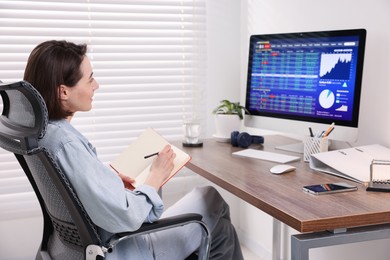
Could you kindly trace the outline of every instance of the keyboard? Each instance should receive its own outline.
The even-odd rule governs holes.
[[[232,153],[232,155],[237,156],[253,158],[263,160],[280,163],[287,163],[295,161],[300,161],[301,157],[282,154],[278,153],[262,151],[260,150],[250,149],[246,149],[244,150]]]

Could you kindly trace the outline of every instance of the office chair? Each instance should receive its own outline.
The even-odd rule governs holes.
[[[138,231],[114,234],[108,241],[103,241],[97,232],[97,228],[91,220],[77,196],[66,176],[58,166],[47,149],[38,145],[38,140],[42,138],[45,134],[48,122],[48,113],[44,100],[35,88],[25,81],[8,84],[0,83],[0,93],[3,103],[3,110],[0,119],[0,147],[14,154],[24,171],[32,186],[39,201],[42,210],[44,223],[42,242],[36,256],[37,260],[54,259],[105,259],[105,256],[114,250],[116,245],[127,238],[193,223],[197,223],[202,227],[204,234],[198,254],[198,259],[208,259],[211,240],[210,232],[202,221],[202,216],[198,214],[186,214],[162,219],[154,223],[146,223]],[[65,251],[67,255],[56,256],[56,253]],[[194,259],[194,254],[189,258]]]

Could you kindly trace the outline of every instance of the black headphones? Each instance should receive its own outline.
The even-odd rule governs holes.
[[[238,146],[243,148],[247,148],[252,144],[263,144],[264,142],[264,137],[260,136],[251,135],[245,132],[239,133],[241,132],[236,131],[232,131],[234,132],[231,132],[231,144],[234,146]]]

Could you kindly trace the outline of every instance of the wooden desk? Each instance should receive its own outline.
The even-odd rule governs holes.
[[[232,156],[232,152],[243,149],[234,147],[227,143],[221,143],[213,139],[204,140],[203,148],[182,148],[193,157],[187,165],[188,168],[261,210],[267,213],[273,217],[300,232],[316,232],[328,230],[343,230],[347,228],[358,227],[390,223],[390,193],[378,193],[366,192],[365,186],[358,184],[358,191],[327,195],[312,195],[302,191],[304,185],[343,181],[354,184],[356,183],[327,174],[317,172],[310,169],[309,164],[302,161],[289,163],[297,167],[296,171],[281,175],[274,175],[268,170],[277,163],[262,160]],[[273,149],[277,145],[292,143],[297,141],[281,136],[265,136],[265,145],[254,145],[250,148],[294,155],[294,154]],[[302,256],[295,259],[308,259]],[[176,144],[179,148],[182,144]]]

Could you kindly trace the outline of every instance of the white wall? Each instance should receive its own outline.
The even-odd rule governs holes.
[[[41,241],[43,229],[43,219],[39,214],[38,216],[34,216],[22,218],[16,217],[12,219],[2,220],[0,222],[0,232],[1,236],[0,241],[0,253],[1,251],[0,259],[15,260],[21,260],[34,259]]]
[[[240,101],[240,46],[240,1],[234,0],[212,0],[207,2],[207,31],[208,35],[207,50],[207,86],[206,90],[207,102],[206,112],[208,117],[207,124],[206,136],[210,137],[214,132],[215,128],[212,113],[213,109],[219,105],[219,101],[223,99],[228,99],[234,101]]]
[[[249,35],[254,34],[285,32],[292,32],[362,28],[367,29],[367,37],[362,92],[358,143],[363,144],[380,143],[390,148],[390,90],[390,31],[388,27],[390,23],[390,0],[374,0],[370,1],[356,0],[332,0],[324,1],[298,0],[293,1],[279,0],[268,1],[264,0],[243,0],[241,7],[241,52],[246,55]],[[240,227],[243,232],[242,237],[249,240],[249,247],[260,254],[265,255],[265,259],[270,259],[272,236],[269,228],[272,223],[270,218],[251,206],[241,203]],[[369,259],[389,259],[388,254],[384,253],[390,241],[389,239],[378,241],[311,250],[309,259],[320,260],[329,259],[330,254],[335,259],[354,259],[358,260]],[[244,54],[241,58],[240,74],[241,78],[241,99],[243,102],[245,93],[247,58]],[[290,259],[289,236],[297,231],[286,228],[283,240],[286,245],[283,250],[282,259]],[[259,249],[254,248],[257,242]],[[247,223],[254,224],[249,227]]]

